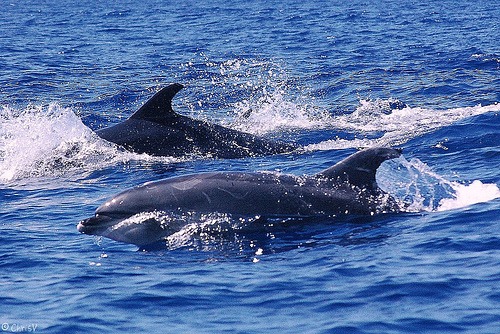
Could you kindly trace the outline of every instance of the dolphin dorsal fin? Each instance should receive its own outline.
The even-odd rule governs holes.
[[[339,162],[333,166],[317,174],[318,177],[325,178],[337,181],[344,181],[349,183],[362,189],[367,189],[373,191],[377,190],[378,186],[376,182],[376,171],[382,162],[399,157],[401,154],[401,149],[396,149],[379,147],[362,150],[356,153]]]
[[[174,83],[162,89],[158,92],[152,97],[138,110],[129,118],[132,119],[139,119],[153,121],[159,121],[164,119],[173,117],[177,115],[172,108],[172,99],[184,86],[178,83]]]

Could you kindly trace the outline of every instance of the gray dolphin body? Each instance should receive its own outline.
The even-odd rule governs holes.
[[[380,213],[401,211],[395,200],[377,186],[375,175],[377,169],[383,161],[400,156],[400,150],[388,148],[372,148],[353,154],[332,167],[312,176],[298,176],[268,173],[223,172],[195,174],[146,183],[140,186],[124,191],[102,205],[97,209],[94,216],[80,222],[77,227],[78,231],[87,234],[104,236],[116,240],[142,246],[161,240],[172,233],[172,229],[152,219],[131,222],[130,218],[140,213],[165,212],[225,213],[240,217],[255,217],[272,218],[287,217],[294,218],[324,216],[336,216],[348,214],[371,215]]]
[[[252,156],[269,155],[294,151],[298,147],[292,144],[269,140],[247,133],[238,131],[221,126],[183,116],[173,111],[172,106],[172,98],[184,87],[176,83],[168,86],[159,91],[128,119],[116,125],[95,131],[102,138],[135,153],[145,153],[155,156],[165,156],[180,157],[189,154],[196,154],[220,158],[238,158]]]

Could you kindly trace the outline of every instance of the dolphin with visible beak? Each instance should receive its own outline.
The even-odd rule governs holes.
[[[332,218],[349,214],[368,215],[401,211],[400,207],[396,200],[379,188],[376,181],[376,171],[382,162],[401,156],[401,150],[389,148],[370,148],[356,153],[320,173],[308,176],[298,176],[265,172],[211,172],[175,177],[148,183],[126,190],[106,202],[97,209],[94,216],[80,222],[77,227],[78,231],[85,234],[104,236],[116,240],[141,246],[151,244],[164,239],[182,228],[183,222],[178,220],[170,226],[160,219],[156,219],[155,213],[161,213],[166,215],[170,212],[220,213],[233,215],[237,217],[288,218],[299,218],[327,216]]]

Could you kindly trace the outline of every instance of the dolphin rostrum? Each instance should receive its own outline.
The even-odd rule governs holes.
[[[217,158],[237,158],[267,155],[290,152],[298,148],[293,144],[270,140],[247,133],[231,129],[215,124],[193,119],[174,112],[172,108],[172,98],[184,87],[180,84],[174,83],[160,90],[129,118],[123,122],[110,127],[97,130],[96,133],[102,138],[135,153],[145,153],[155,156],[163,156],[180,157],[191,154],[199,155]]]
[[[182,228],[182,222],[177,221],[175,227],[156,219],[155,213],[169,214],[174,212],[197,213],[218,213],[229,214],[235,217],[290,218],[302,218],[324,216],[334,217],[349,214],[366,215],[402,211],[396,200],[379,188],[376,181],[376,170],[383,161],[401,156],[401,151],[390,148],[370,148],[356,153],[318,174],[307,176],[298,176],[265,172],[214,172],[175,177],[148,183],[126,190],[106,202],[97,209],[94,216],[80,222],[77,227],[78,231],[87,234],[104,236],[116,240],[141,246],[151,244],[161,240]],[[137,219],[142,214],[143,219]]]

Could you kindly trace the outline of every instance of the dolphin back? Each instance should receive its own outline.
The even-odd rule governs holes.
[[[172,108],[172,99],[184,87],[180,84],[174,83],[160,90],[139,109],[125,121],[109,127],[97,130],[96,133],[102,138],[135,153],[144,153],[155,156],[167,156],[180,157],[190,154],[221,158],[237,158],[284,153],[296,150],[298,146],[294,144],[275,141],[204,121],[195,119],[176,113]]]
[[[402,151],[400,149],[396,149],[383,147],[376,147],[363,150],[356,153],[339,162],[333,166],[317,174],[317,177],[330,179],[336,182],[347,182],[362,189],[367,189],[373,191],[379,190],[376,180],[376,171],[384,161],[400,157]]]

